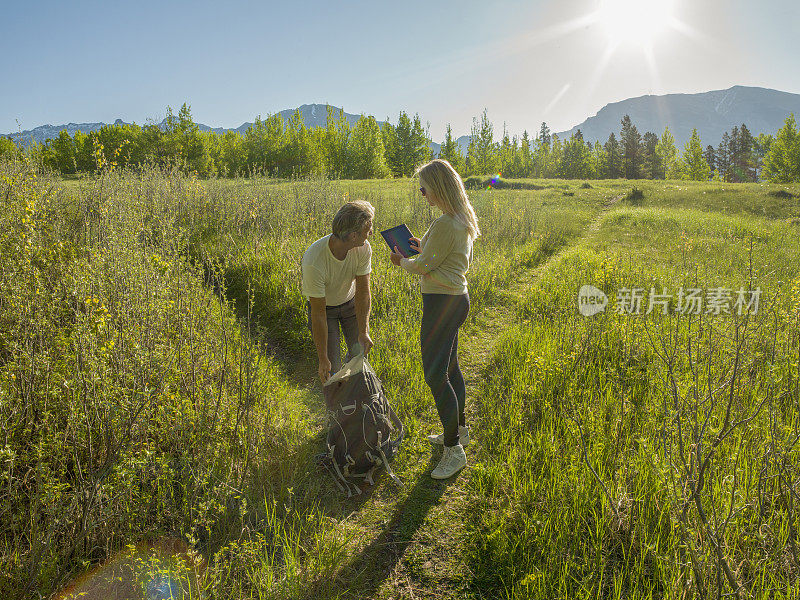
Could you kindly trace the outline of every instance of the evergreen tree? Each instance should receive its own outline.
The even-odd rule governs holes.
[[[547,156],[547,162],[544,177],[549,178],[554,178],[558,177],[558,168],[562,161],[562,157],[564,149],[564,144],[557,134],[552,134],[551,137],[550,150]]]
[[[800,181],[800,140],[794,114],[792,113],[785,121],[784,125],[777,133],[764,158],[763,175],[770,181],[776,183],[790,183]]]
[[[511,149],[512,161],[509,170],[509,177],[520,178],[526,177],[525,172],[525,159],[524,154],[521,148],[521,143],[519,137],[515,135],[512,140]]]
[[[542,122],[539,133],[538,138],[540,144],[545,146],[549,146],[551,142],[551,131],[546,122]]]
[[[439,157],[448,161],[458,173],[463,173],[465,169],[465,161],[462,150],[457,142],[453,137],[452,133],[451,124],[447,124],[445,139],[440,149]]]
[[[471,129],[469,145],[466,158],[468,174],[481,175],[481,176],[496,173],[497,165],[497,154],[496,147],[493,136],[493,127],[488,118],[487,111],[484,108],[479,125],[477,118],[473,118],[473,124]]]
[[[533,156],[529,136],[527,130],[525,130],[521,140],[520,153],[522,162],[521,177],[528,178],[533,177]]]
[[[508,177],[513,177],[516,176],[512,174],[513,154],[512,144],[507,131],[505,122],[503,128],[503,134],[498,153],[498,171]]]
[[[620,137],[620,141],[623,155],[622,160],[622,168],[624,177],[628,179],[638,179],[641,175],[641,137],[636,127],[632,122],[629,115],[625,115],[621,122],[622,128]]]
[[[677,164],[677,149],[675,145],[675,140],[668,127],[666,127],[656,147],[656,153],[659,163],[659,174],[663,173],[663,177],[668,179],[676,178],[677,172],[676,166]]]
[[[558,171],[558,177],[569,179],[582,178],[589,178],[591,171],[589,150],[584,142],[582,132],[578,129],[564,144]]]
[[[716,153],[715,148],[711,145],[707,145],[704,152],[704,157],[712,173],[714,173],[716,168]]]
[[[755,181],[755,171],[753,154],[754,144],[755,140],[746,125],[742,124],[738,129],[738,134],[736,138],[735,148],[732,159],[734,175],[734,181],[744,182],[751,181]]]
[[[758,181],[762,172],[764,159],[770,148],[774,140],[773,136],[767,134],[761,133],[754,139],[753,152],[753,165],[754,173],[753,180]]]
[[[622,174],[622,151],[614,133],[611,132],[604,146],[606,161],[604,170],[606,178],[614,179],[619,178]]]
[[[413,174],[417,167],[433,158],[431,146],[431,141],[429,133],[429,124],[425,127],[423,127],[419,114],[415,114],[412,130],[413,153],[412,151],[413,161],[409,175]]]
[[[658,136],[651,132],[646,132],[643,137],[642,142],[642,176],[651,179],[659,179],[663,178],[660,168],[660,162],[656,150],[658,142]]]
[[[732,170],[731,165],[731,137],[727,131],[726,131],[718,145],[715,157],[716,159],[716,168],[719,178],[724,181],[731,181],[731,174]]]
[[[415,115],[413,122],[406,112],[401,111],[398,118],[398,125],[392,129],[386,127],[384,133],[388,145],[386,153],[388,166],[394,176],[411,176],[419,164],[426,160],[430,153],[429,141],[418,115]]]
[[[608,159],[603,145],[598,142],[600,141],[595,141],[591,154],[591,158],[593,177],[597,179],[603,179],[608,178],[607,171]]]
[[[699,181],[705,181],[709,179],[711,175],[711,171],[708,164],[705,159],[703,147],[696,129],[695,128],[689,141],[685,145],[682,161],[685,166],[685,174],[688,179]]]

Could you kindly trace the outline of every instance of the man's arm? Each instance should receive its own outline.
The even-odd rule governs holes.
[[[370,277],[370,273],[355,277],[356,286],[355,295],[355,304],[356,314],[359,336],[359,342],[365,355],[369,352],[373,345],[372,341],[369,334],[369,318],[371,306]]]
[[[311,313],[312,335],[317,352],[319,363],[318,374],[323,384],[330,377],[331,365],[327,352],[328,336],[328,332],[326,312],[326,299],[323,297],[319,298],[311,297],[309,298]]]

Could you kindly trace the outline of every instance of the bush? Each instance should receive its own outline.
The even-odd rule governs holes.
[[[644,199],[644,192],[638,188],[634,187],[622,200],[628,204],[632,206],[642,206]]]
[[[530,190],[541,190],[546,189],[551,186],[540,185],[526,181],[514,180],[486,178],[486,179],[476,176],[471,176],[464,180],[465,189],[488,189],[486,188],[501,189]]]
[[[262,480],[254,475],[254,448],[259,447],[259,461],[284,454],[287,441],[274,427],[274,419],[288,408],[289,387],[277,368],[245,334],[226,304],[217,302],[185,255],[185,237],[176,225],[187,200],[197,193],[196,182],[181,175],[104,173],[90,184],[66,192],[22,162],[0,166],[0,375],[0,420],[3,424],[4,444],[0,449],[0,485],[5,493],[0,512],[0,598],[17,598],[36,590],[45,596],[83,565],[106,558],[129,540],[166,532],[209,547],[225,537],[232,489],[244,489]]]

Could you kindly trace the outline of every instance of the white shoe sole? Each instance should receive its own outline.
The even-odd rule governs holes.
[[[462,470],[468,465],[465,461],[464,463],[457,467],[456,469],[449,472],[437,472],[438,467],[431,472],[431,478],[438,480],[449,479],[458,473]]]

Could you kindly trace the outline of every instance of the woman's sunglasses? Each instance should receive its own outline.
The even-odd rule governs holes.
[[[420,187],[419,189],[422,195],[425,196],[426,196],[426,191],[425,187]]]

